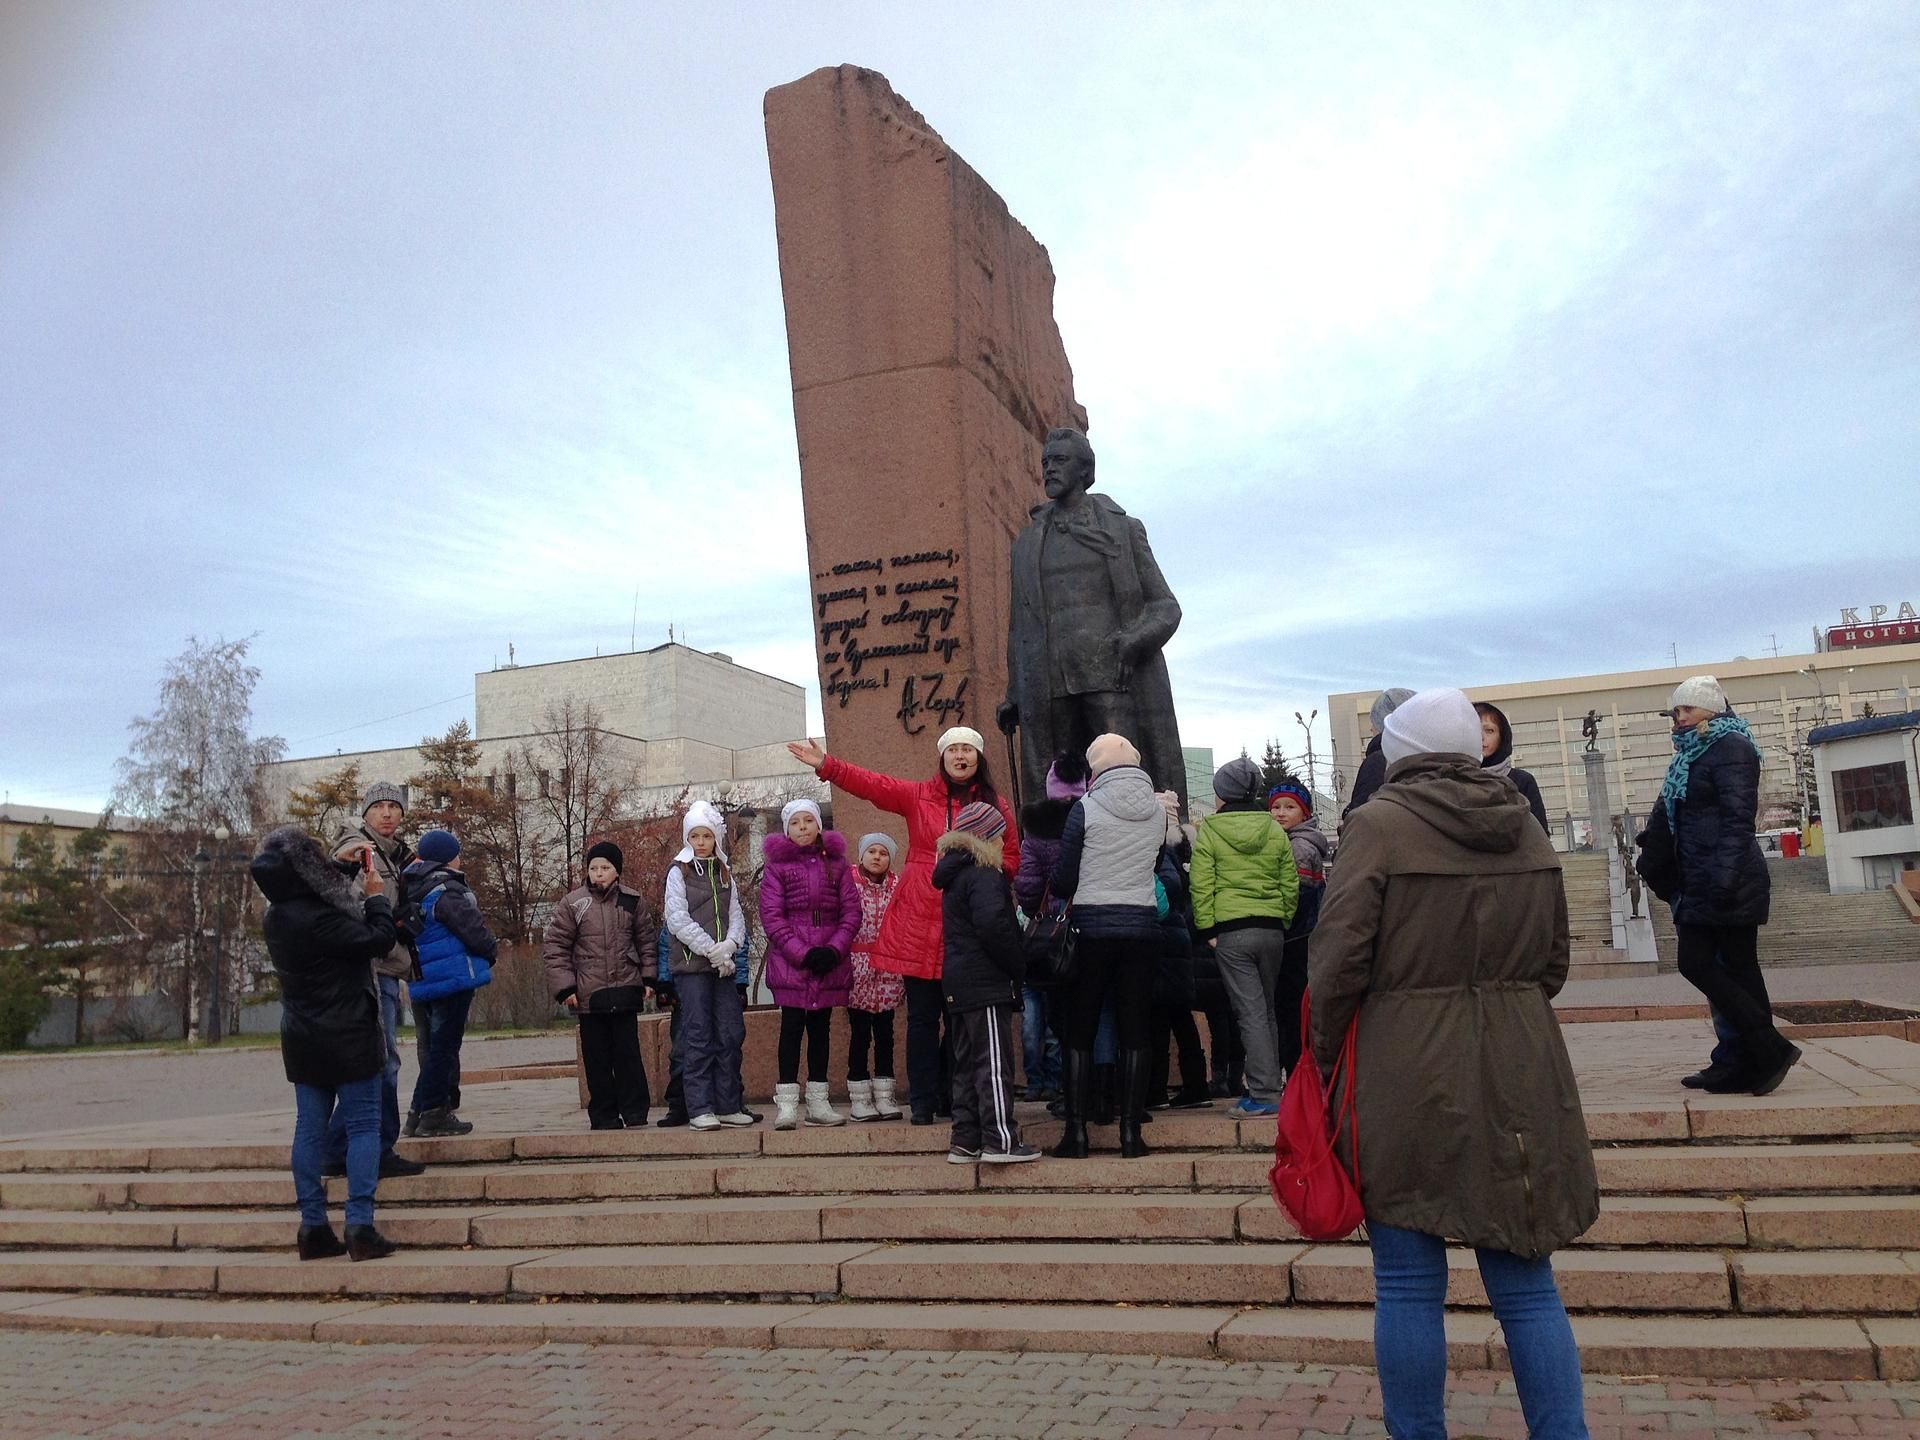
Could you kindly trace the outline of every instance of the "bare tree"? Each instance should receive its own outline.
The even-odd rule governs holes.
[[[408,782],[417,797],[413,816],[422,828],[446,828],[459,836],[467,866],[467,878],[496,933],[518,942],[531,938],[531,916],[547,897],[553,882],[552,856],[558,846],[545,829],[543,809],[527,798],[534,793],[532,761],[518,752],[508,754],[506,773],[481,774],[481,748],[462,719],[441,736],[423,738],[419,748],[425,768]]]
[[[149,954],[170,965],[176,955],[182,971],[177,980],[187,1038],[200,1038],[202,999],[225,988],[200,975],[206,918],[201,869],[190,862],[192,854],[225,849],[215,833],[224,829],[230,837],[249,837],[255,829],[258,767],[281,759],[286,747],[281,737],[255,737],[251,732],[251,697],[261,672],[246,661],[251,638],[205,642],[191,636],[185,650],[168,662],[162,677],[158,706],[152,714],[131,720],[129,754],[117,763],[114,810],[141,823],[134,854],[140,871],[185,878],[186,897],[155,897],[154,919],[173,921],[180,913],[179,898],[186,898],[189,923],[182,945],[168,943],[168,931],[156,929],[149,935]]]
[[[584,869],[584,851],[593,838],[614,830],[636,781],[632,765],[611,753],[598,708],[571,695],[547,707],[532,746],[523,747],[525,763],[533,768],[534,797],[562,851],[561,860],[565,889],[573,889]]]

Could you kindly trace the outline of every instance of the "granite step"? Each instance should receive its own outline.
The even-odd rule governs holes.
[[[1369,1308],[1185,1306],[1124,1308],[1102,1305],[843,1302],[828,1305],[657,1301],[480,1305],[412,1300],[271,1300],[40,1292],[0,1292],[0,1328],[263,1340],[313,1340],[350,1343],[600,1344],[996,1351],[1160,1355],[1296,1364],[1372,1364],[1373,1315]],[[1680,1374],[1718,1380],[1914,1380],[1920,1377],[1920,1319],[1873,1316],[1860,1320],[1656,1314],[1575,1315],[1571,1319],[1585,1370],[1598,1374]],[[1445,1317],[1449,1364],[1457,1368],[1508,1368],[1505,1343],[1490,1313],[1455,1311]]]
[[[0,1289],[239,1295],[273,1298],[348,1296],[451,1296],[479,1300],[531,1297],[626,1299],[639,1297],[818,1298],[925,1302],[1355,1306],[1372,1303],[1371,1255],[1362,1245],[1044,1242],[879,1243],[875,1242],[742,1243],[723,1245],[648,1245],[554,1248],[409,1249],[374,1265],[337,1260],[302,1263],[285,1247],[270,1253],[220,1250],[0,1251]],[[1920,1294],[1920,1265],[1899,1252],[1857,1252],[1729,1256],[1707,1251],[1572,1249],[1555,1258],[1563,1296],[1573,1311],[1731,1312],[1737,1294],[1767,1313],[1851,1313],[1855,1293],[1873,1297],[1861,1313],[1911,1312]],[[1450,1251],[1449,1303],[1460,1309],[1488,1305],[1471,1252]],[[1820,1262],[1856,1278],[1822,1298]]]
[[[379,1224],[396,1242],[414,1247],[557,1248],[597,1245],[736,1243],[744,1238],[777,1243],[854,1240],[932,1242],[981,1241],[1295,1241],[1302,1238],[1268,1197],[1212,1193],[1112,1194],[962,1192],[942,1195],[814,1196],[709,1196],[690,1199],[461,1206],[380,1205]],[[280,1249],[289,1243],[295,1221],[291,1210],[53,1210],[0,1210],[0,1248],[85,1249]],[[1681,1197],[1605,1197],[1599,1222],[1579,1243],[1595,1246],[1742,1247],[1748,1243],[1748,1224],[1739,1202]],[[1814,1248],[1884,1248],[1905,1245],[1920,1211],[1915,1198],[1807,1197],[1804,1211],[1768,1210],[1772,1248],[1795,1248],[1797,1234]],[[1821,1202],[1836,1206],[1885,1204],[1886,1211],[1852,1210],[1856,1240],[1835,1239],[1828,1231],[1807,1228]]]

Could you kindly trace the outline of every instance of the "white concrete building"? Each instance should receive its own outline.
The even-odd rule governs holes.
[[[1815,728],[1807,739],[1815,758],[1830,891],[1840,893],[1883,889],[1897,882],[1902,871],[1920,869],[1920,734],[1920,711],[1908,711]]]
[[[806,698],[803,686],[735,664],[730,657],[669,643],[653,650],[532,665],[510,665],[475,674],[474,737],[480,748],[480,769],[491,784],[508,782],[508,757],[524,748],[538,755],[548,710],[571,698],[597,710],[604,755],[631,774],[630,809],[635,816],[662,812],[686,799],[713,799],[760,808],[804,793],[825,800],[825,787],[784,749],[786,742],[806,734]],[[412,746],[289,759],[261,768],[262,804],[269,815],[284,814],[288,794],[357,762],[363,784],[382,779],[403,785],[424,768],[420,750]]]

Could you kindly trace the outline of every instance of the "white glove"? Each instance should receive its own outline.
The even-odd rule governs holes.
[[[709,954],[708,958],[717,964],[723,961],[731,962],[738,950],[738,942],[730,938],[726,938],[716,942]]]
[[[731,957],[713,960],[713,970],[716,975],[724,979],[730,979],[734,977],[737,967],[735,962]]]

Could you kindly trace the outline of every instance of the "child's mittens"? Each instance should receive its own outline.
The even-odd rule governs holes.
[[[803,961],[803,967],[816,976],[825,976],[839,965],[841,957],[837,951],[828,946],[813,946],[807,951]]]
[[[712,967],[715,974],[724,979],[730,979],[735,975],[737,968],[736,961],[729,955],[725,957],[713,960]]]

